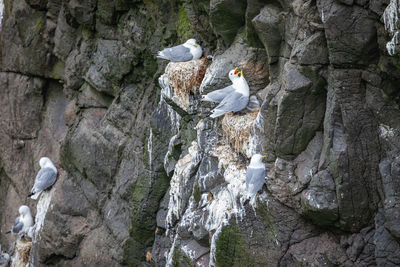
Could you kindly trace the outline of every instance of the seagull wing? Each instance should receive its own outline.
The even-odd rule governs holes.
[[[55,183],[57,174],[53,169],[49,168],[42,168],[38,173],[35,179],[35,181],[34,185],[32,189],[32,193],[40,192],[48,188],[54,184]]]
[[[204,96],[203,101],[217,102],[218,103],[220,102],[227,96],[231,93],[235,91],[235,88],[231,85],[226,87],[225,88],[213,91]]]
[[[246,178],[246,190],[249,194],[253,196],[254,195],[261,189],[265,181],[266,174],[265,169],[266,168],[252,168],[248,167],[247,169]]]
[[[249,98],[249,97],[237,92],[232,92],[232,93],[225,97],[217,107],[212,111],[214,113],[209,117],[215,118],[225,114],[225,113],[232,112],[237,112],[243,109],[247,106]]]
[[[1,253],[1,252],[0,250],[1,255],[0,256],[0,266],[8,266],[6,265],[9,261],[9,257],[10,258],[9,254],[5,253]]]
[[[24,224],[23,223],[20,219],[20,217],[17,217],[14,224],[12,228],[12,233],[19,233],[22,229]]]
[[[193,55],[191,54],[190,49],[186,47],[183,45],[180,45],[169,48],[166,48],[159,52],[158,53],[158,57],[161,58],[169,60],[173,62],[184,62],[189,61],[193,59]]]

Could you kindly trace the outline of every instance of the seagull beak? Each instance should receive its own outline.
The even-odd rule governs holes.
[[[197,47],[198,47],[198,44],[195,44],[192,46]]]
[[[24,219],[24,216],[26,215],[22,215],[22,219]]]
[[[238,68],[235,68],[234,73],[236,76],[238,74],[237,69]]]
[[[239,73],[239,77],[244,77],[243,72],[244,71],[240,71]]]
[[[263,159],[267,157],[268,156],[264,155],[262,157]]]

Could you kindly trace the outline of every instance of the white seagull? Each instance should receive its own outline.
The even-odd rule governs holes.
[[[1,247],[0,245],[0,267],[4,267],[8,266],[8,261],[9,263],[10,258],[9,254],[5,252],[2,252]]]
[[[20,216],[16,218],[16,219],[11,231],[7,233],[19,234],[28,233],[29,228],[31,227],[33,223],[33,219],[29,208],[28,206],[22,205],[21,207],[20,205],[19,212]]]
[[[243,75],[242,71],[237,74],[240,77],[233,79],[232,87],[236,90],[231,91],[226,97],[225,96],[216,108],[211,111],[210,117],[215,118],[223,115],[229,112],[237,112],[242,110],[246,108],[249,101],[249,87]]]
[[[157,52],[157,57],[160,58],[172,61],[173,62],[184,62],[189,61],[193,59],[199,59],[202,55],[202,49],[200,45],[198,45],[195,39],[189,39],[183,44],[169,48],[166,48],[161,51]]]
[[[252,198],[253,198],[262,187],[265,181],[266,173],[265,166],[263,162],[261,160],[267,156],[259,154],[254,154],[251,159],[250,163],[247,169],[246,176],[246,191],[248,196]]]
[[[34,185],[32,189],[30,194],[27,196],[30,197],[36,200],[42,191],[50,187],[55,183],[57,175],[57,170],[56,168],[50,159],[46,157],[42,157],[39,162],[39,164],[41,168],[37,175],[35,179]]]
[[[234,80],[239,79],[239,73],[236,68],[232,70],[231,70],[228,75],[229,79],[232,81],[232,85],[230,85],[222,89],[216,90],[211,92],[206,95],[202,95],[201,98],[202,101],[206,101],[219,103],[227,96],[236,89],[233,86]]]

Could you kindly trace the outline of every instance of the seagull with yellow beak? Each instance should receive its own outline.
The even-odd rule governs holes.
[[[249,100],[249,96],[250,92],[248,84],[243,75],[243,71],[239,71],[237,75],[238,77],[233,79],[232,83],[233,91],[229,92],[223,99],[216,108],[211,111],[210,117],[215,118],[219,117],[229,112],[238,112],[246,108],[248,104]]]
[[[231,93],[235,91],[235,86],[234,88],[233,84],[235,80],[240,78],[238,68],[234,68],[236,69],[231,70],[228,75],[229,78],[232,82],[232,84],[222,89],[216,90],[211,92],[206,95],[202,95],[201,98],[202,101],[214,102],[219,103],[226,97]]]
[[[159,58],[168,60],[174,62],[184,62],[189,61],[195,59],[199,59],[202,55],[202,49],[200,45],[198,45],[196,40],[194,39],[189,39],[183,44],[169,48],[166,48],[161,51],[157,51],[157,57]]]
[[[16,219],[11,231],[7,233],[19,234],[28,233],[29,228],[33,225],[33,220],[29,207],[25,205],[21,205],[23,206],[20,206],[19,211],[20,216],[16,218]]]

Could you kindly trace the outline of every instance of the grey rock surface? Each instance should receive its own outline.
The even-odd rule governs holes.
[[[39,237],[32,244],[30,262],[37,266],[262,266],[400,266],[400,130],[399,57],[388,53],[386,45],[393,37],[382,18],[390,0],[324,0],[310,1],[218,0],[152,1],[6,0],[0,35],[0,239],[3,249],[11,248],[15,238],[3,233],[9,230],[18,207],[24,203],[37,215],[37,203],[26,198],[39,168],[37,161],[42,156],[50,157],[60,171]],[[249,84],[254,106],[242,114],[229,114],[217,121],[206,117],[213,105],[200,102],[197,96],[229,85],[228,72],[236,67],[242,70]],[[169,66],[152,55],[153,51],[181,43],[189,38],[196,38],[212,60],[203,59],[189,64]],[[266,154],[267,181],[254,200],[245,198],[245,172],[253,153]]]

